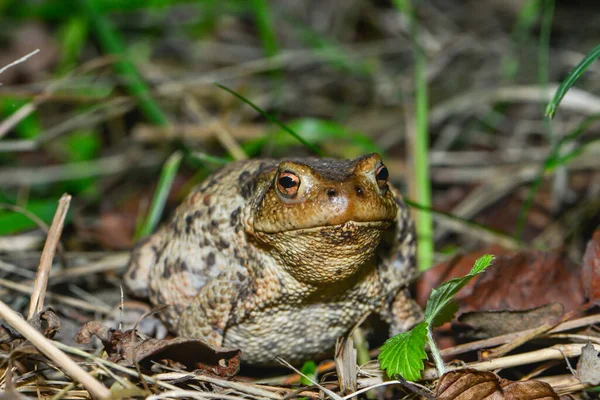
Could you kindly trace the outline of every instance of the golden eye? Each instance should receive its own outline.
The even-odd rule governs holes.
[[[285,171],[280,173],[277,179],[277,187],[280,193],[285,196],[290,198],[294,197],[297,193],[300,185],[300,180],[298,176],[294,173]]]
[[[382,165],[377,169],[376,174],[376,178],[378,186],[383,189],[383,188],[387,187],[388,177],[389,179],[389,173],[387,168],[383,165]]]

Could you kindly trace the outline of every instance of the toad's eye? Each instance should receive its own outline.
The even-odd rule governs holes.
[[[388,169],[383,165],[377,169],[376,174],[376,178],[378,186],[383,189],[387,186],[387,183],[389,175]]]
[[[300,184],[300,179],[295,173],[285,171],[280,173],[277,179],[277,188],[281,194],[287,197],[293,197],[297,194]]]

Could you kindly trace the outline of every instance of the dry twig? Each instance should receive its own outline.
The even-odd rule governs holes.
[[[49,276],[53,260],[62,231],[69,206],[71,198],[69,194],[64,194],[61,198],[45,243],[35,281],[28,314],[28,319],[31,319],[34,315],[42,310]]]
[[[0,74],[1,74],[10,68],[24,62],[31,57],[36,54],[41,50],[37,49],[30,53],[7,65],[1,68],[0,69]]]
[[[90,393],[93,397],[101,399],[110,397],[110,391],[98,381],[91,376],[69,357],[57,348],[46,338],[39,332],[29,324],[7,305],[0,300],[0,317],[26,338],[42,353],[54,362],[75,380],[81,383]]]

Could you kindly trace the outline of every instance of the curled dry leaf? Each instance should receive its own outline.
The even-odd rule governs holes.
[[[123,332],[107,328],[98,322],[92,321],[85,324],[81,329],[76,338],[79,343],[89,343],[93,335],[101,339],[110,361],[126,366],[131,366],[137,363],[143,368],[150,369],[154,361],[189,370],[197,369],[204,373],[215,375],[228,378],[234,376],[239,370],[241,350],[237,349],[229,349],[213,347],[201,340],[178,337],[171,339],[156,339],[147,337],[136,330],[130,330]]]
[[[600,360],[598,357],[598,351],[594,347],[590,341],[582,348],[582,352],[577,365],[577,377],[582,383],[594,385],[600,384]]]
[[[456,400],[460,399],[481,400],[528,400],[543,400],[560,399],[548,383],[532,380],[515,382],[500,378],[499,376],[491,372],[484,372],[471,369],[463,369],[449,372],[443,375],[438,382],[436,390],[436,400]]]
[[[55,334],[59,332],[61,327],[60,320],[53,309],[50,307],[46,307],[40,312],[34,315],[28,322],[45,336],[48,338],[53,338]]]
[[[585,294],[589,301],[597,303],[600,299],[600,227],[594,233],[592,239],[588,242],[583,259],[582,274],[582,283]]]
[[[56,333],[60,331],[61,326],[59,318],[51,307],[47,307],[35,315],[27,322],[48,338],[53,338]],[[17,339],[25,339],[21,334],[21,333],[15,330],[9,325],[0,324],[0,343],[10,343]]]

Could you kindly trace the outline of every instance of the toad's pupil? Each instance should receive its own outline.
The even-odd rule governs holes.
[[[384,181],[388,179],[389,175],[388,170],[386,167],[384,167],[380,169],[377,174],[377,179],[380,180]]]
[[[280,177],[279,182],[280,185],[284,188],[288,189],[293,187],[297,185],[297,181],[292,178],[288,176],[282,176],[284,177]]]

